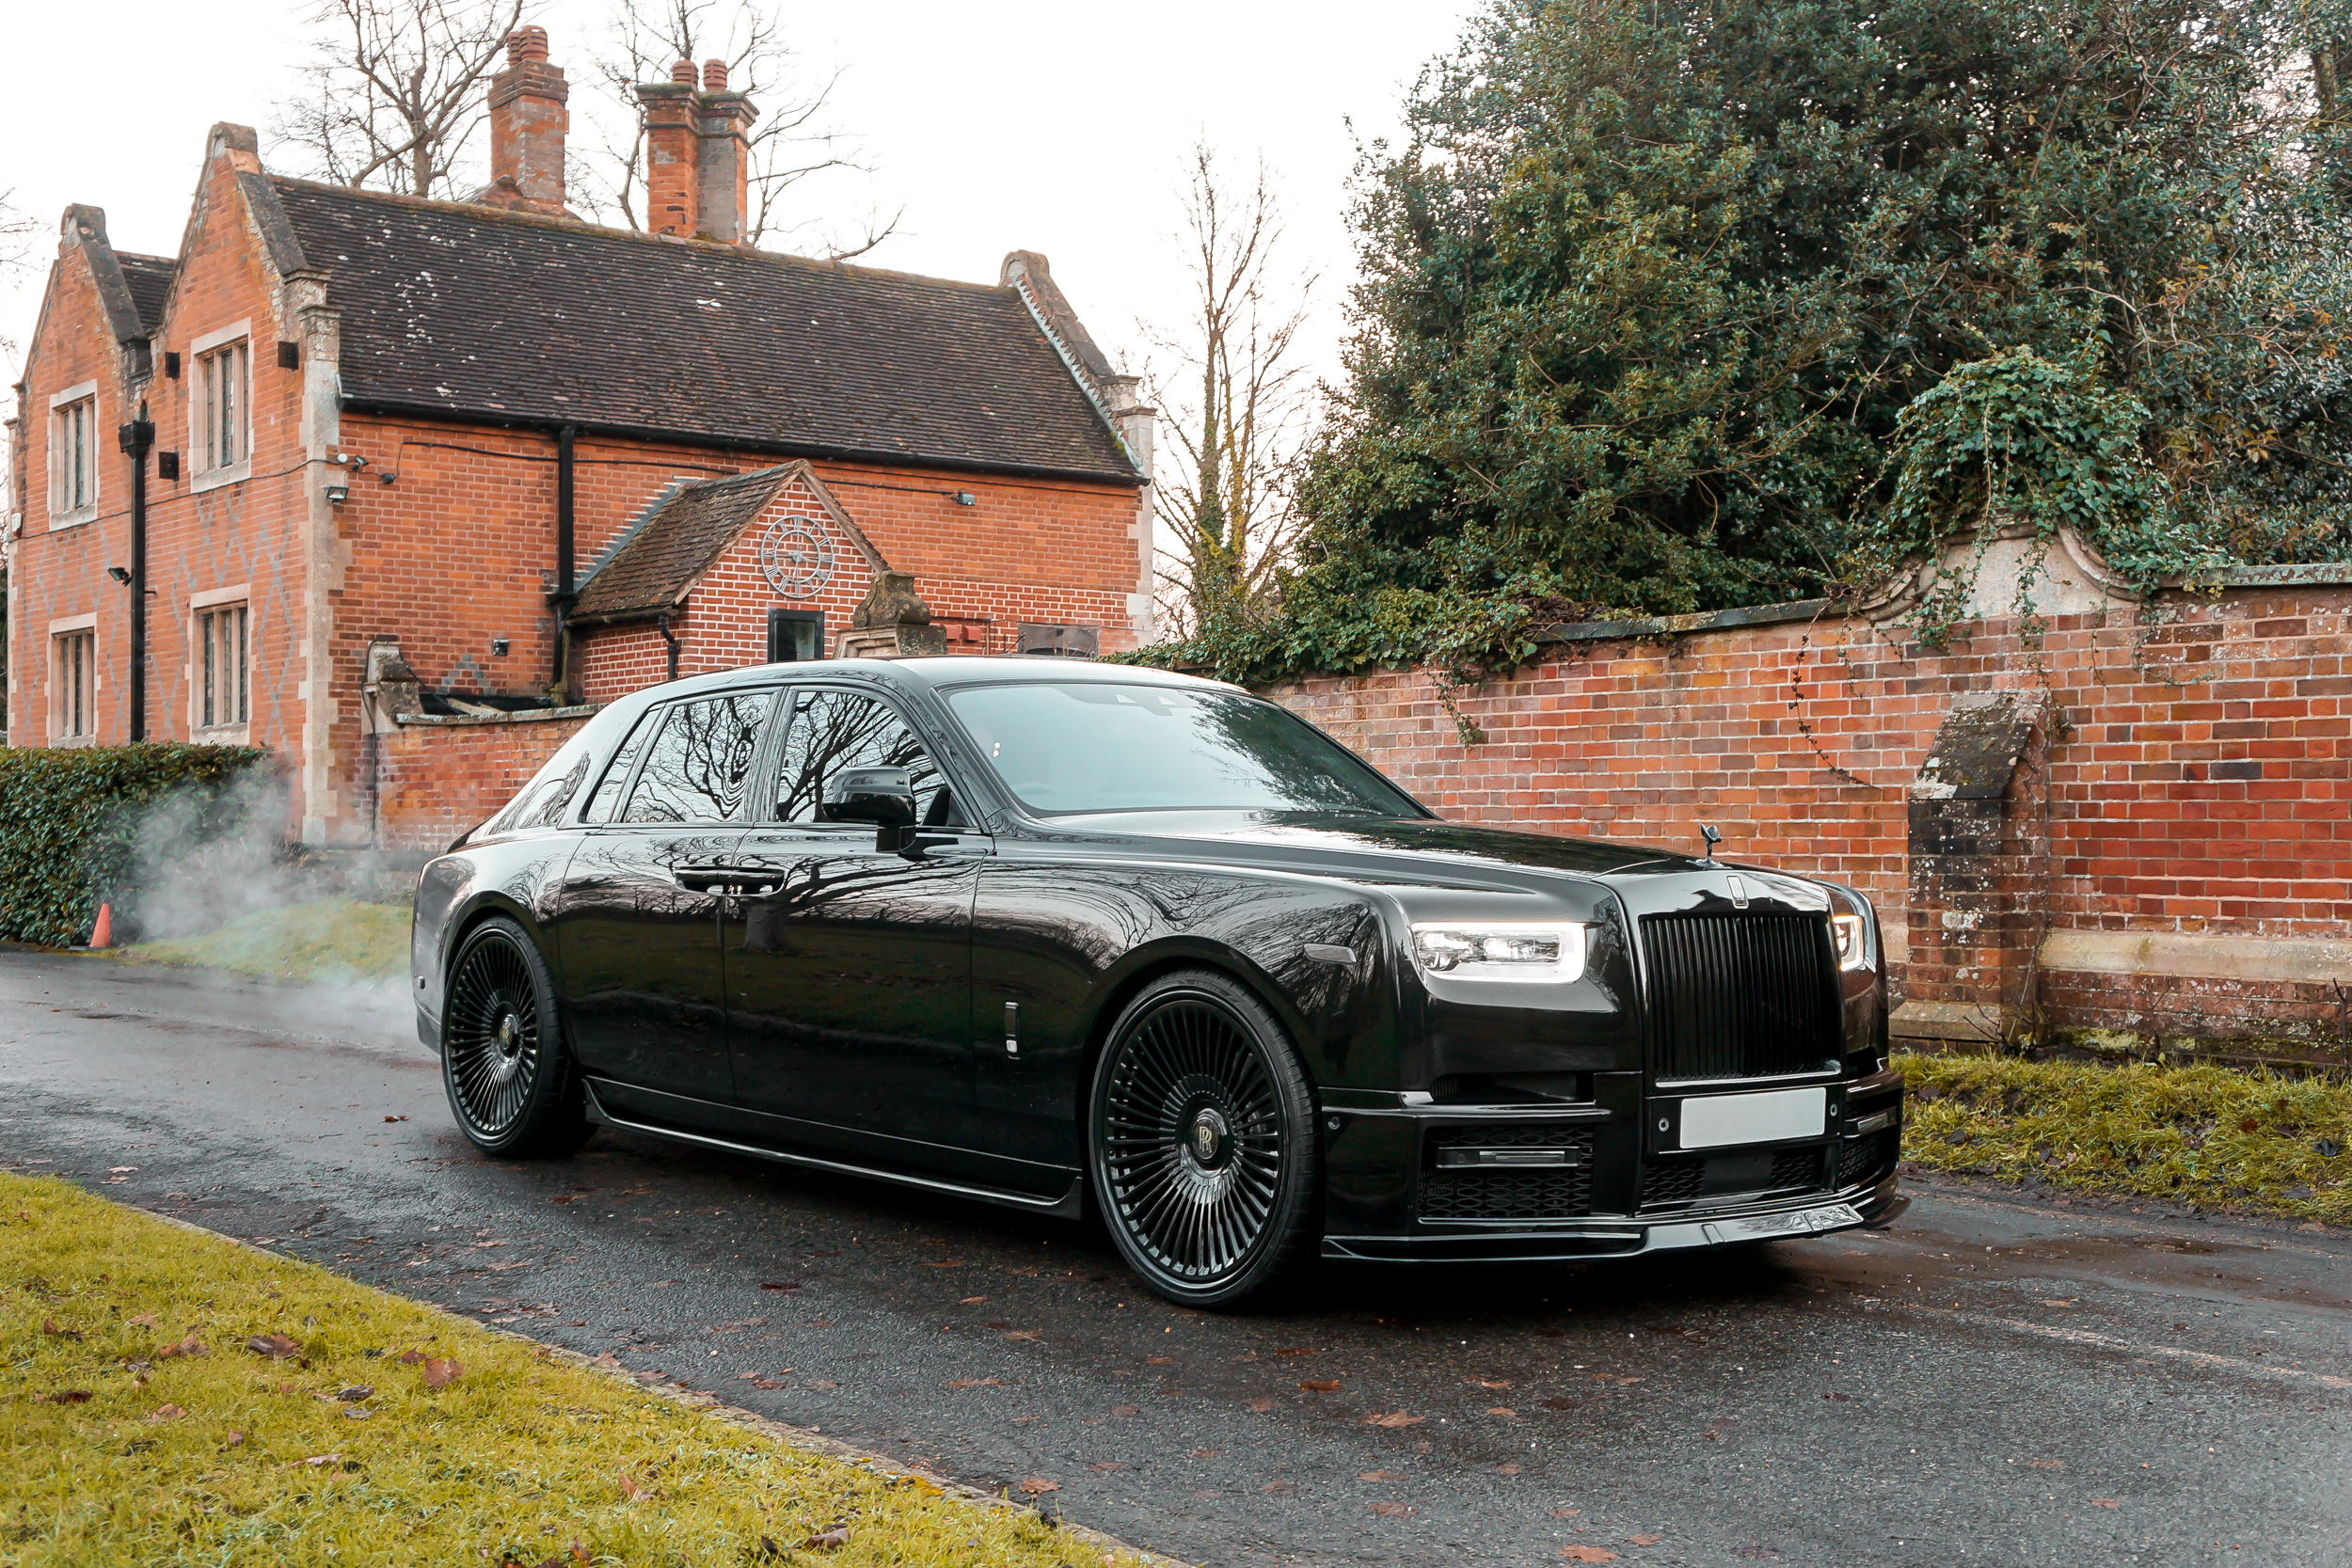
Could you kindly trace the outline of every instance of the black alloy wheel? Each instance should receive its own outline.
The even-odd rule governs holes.
[[[1313,1240],[1320,1165],[1312,1100],[1304,1074],[1277,1021],[1247,989],[1215,971],[1186,971],[1147,985],[1121,1014],[1095,1072],[1089,1141],[1094,1190],[1111,1236],[1132,1268],[1162,1296],[1193,1307],[1230,1307],[1269,1290],[1304,1259]]]
[[[453,966],[444,1009],[441,1054],[445,1087],[460,1128],[476,1147],[492,1155],[526,1158],[570,1152],[594,1131],[582,1113],[580,1089],[556,1026],[551,981],[534,943],[518,924],[499,916],[469,931]]]

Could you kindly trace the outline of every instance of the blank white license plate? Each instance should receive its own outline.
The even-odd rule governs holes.
[[[1679,1148],[1697,1149],[1821,1136],[1825,1127],[1827,1090],[1819,1086],[1780,1091],[1691,1098],[1682,1101]]]

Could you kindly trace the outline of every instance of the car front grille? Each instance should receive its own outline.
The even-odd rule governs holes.
[[[1650,1064],[1659,1081],[1766,1077],[1816,1071],[1834,1067],[1840,1053],[1840,1010],[1835,957],[1827,923],[1817,914],[1762,913],[1645,917],[1641,926],[1648,968],[1647,1016]]]
[[[1441,1129],[1427,1139],[1427,1164],[1422,1176],[1419,1214],[1422,1220],[1537,1220],[1577,1217],[1590,1214],[1594,1136],[1590,1128],[1518,1127]],[[1438,1165],[1439,1150],[1469,1148],[1559,1148],[1575,1164],[1520,1168]]]
[[[1650,1164],[1644,1172],[1641,1202],[1644,1209],[1684,1206],[1704,1198],[1727,1199],[1819,1188],[1822,1183],[1823,1151],[1820,1145],[1769,1151],[1746,1151],[1664,1158]]]

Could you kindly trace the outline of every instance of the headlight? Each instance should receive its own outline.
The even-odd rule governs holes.
[[[1423,970],[1457,978],[1566,983],[1581,978],[1585,960],[1585,927],[1581,923],[1431,922],[1411,925],[1414,958]]]
[[[1829,888],[1834,942],[1840,971],[1852,971],[1871,967],[1874,943],[1867,907],[1839,889]]]

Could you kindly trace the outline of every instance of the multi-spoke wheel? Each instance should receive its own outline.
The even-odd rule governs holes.
[[[1161,1294],[1190,1306],[1226,1306],[1264,1290],[1300,1258],[1310,1243],[1320,1170],[1312,1108],[1305,1079],[1276,1019],[1245,989],[1218,973],[1197,971],[1167,975],[1144,989],[1120,1016],[1095,1073],[1089,1142],[1094,1184],[1108,1227],[1128,1262]]]
[[[569,1151],[593,1131],[580,1113],[580,1095],[555,1024],[552,988],[535,945],[519,926],[501,916],[469,932],[453,966],[443,1012],[442,1058],[445,1086],[460,1127],[476,1146],[490,1154],[526,1157]]]

